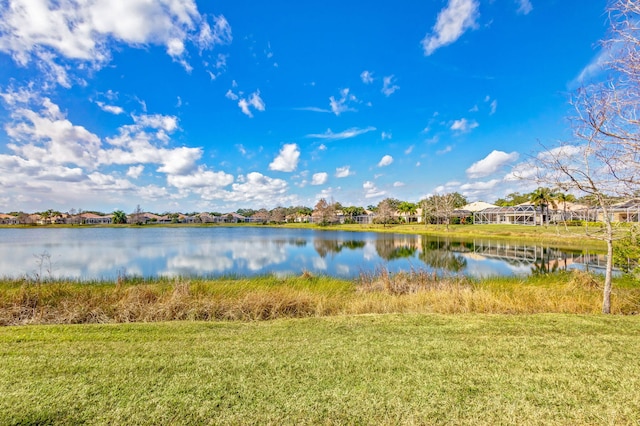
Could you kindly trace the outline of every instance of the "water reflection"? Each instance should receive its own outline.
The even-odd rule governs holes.
[[[162,276],[195,275],[202,276],[276,274],[299,274],[303,271],[351,278],[362,272],[370,272],[382,266],[393,272],[412,268],[434,270],[450,273],[462,273],[472,276],[540,274],[562,269],[581,268],[598,268],[606,260],[602,254],[583,251],[569,251],[537,245],[479,239],[463,241],[412,235],[337,232],[260,228],[149,228],[137,229],[120,228],[24,229],[0,229],[0,275],[15,277],[49,273],[53,276],[85,279],[114,278],[119,274],[147,276]],[[45,254],[50,262],[50,269],[40,267]]]
[[[430,240],[424,239],[422,242],[422,249],[419,258],[427,265],[434,269],[458,273],[464,270],[467,266],[467,259],[460,253],[467,253],[471,251],[466,245],[446,240],[438,240],[440,239]]]

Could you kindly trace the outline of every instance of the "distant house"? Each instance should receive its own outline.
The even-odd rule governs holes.
[[[234,212],[230,212],[232,213],[223,214],[220,218],[224,223],[243,223],[247,221],[247,218],[244,216]]]
[[[260,210],[252,215],[247,221],[249,222],[256,223],[265,223],[269,222],[269,212],[265,210]]]
[[[619,203],[613,205],[611,209],[612,214],[614,222],[640,222],[640,199],[632,199]]]
[[[112,224],[112,216],[99,215],[94,213],[83,213],[79,215],[82,224]]]
[[[7,225],[17,225],[19,222],[18,218],[14,216],[6,214],[0,214],[0,224]]]
[[[509,224],[532,225],[538,225],[543,224],[543,215],[541,209],[529,203],[524,203],[516,206],[498,206],[490,207],[477,211],[473,212],[474,224]]]

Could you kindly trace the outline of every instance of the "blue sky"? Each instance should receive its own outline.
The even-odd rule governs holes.
[[[512,178],[513,172],[540,149],[540,142],[547,145],[570,138],[568,96],[588,77],[599,57],[598,42],[606,33],[605,1],[561,0],[432,0],[419,2],[337,1],[310,2],[226,0],[219,1],[173,0],[0,0],[0,211],[71,210],[132,211],[137,204],[149,211],[216,211],[296,205],[313,206],[321,196],[348,205],[367,206],[387,197],[416,202],[432,193],[460,191],[471,200],[493,201],[513,191],[529,192],[536,184]]]

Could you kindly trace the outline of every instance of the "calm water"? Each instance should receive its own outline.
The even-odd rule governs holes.
[[[0,276],[18,277],[37,275],[85,279],[114,278],[120,274],[144,276],[201,276],[281,274],[300,274],[305,272],[351,278],[384,267],[392,271],[415,269],[467,274],[475,277],[499,275],[523,275],[555,268],[585,268],[586,263],[596,264],[603,261],[601,255],[577,251],[563,251],[549,247],[482,240],[457,241],[413,235],[386,234],[262,228],[191,227],[187,228],[150,227],[146,228],[68,228],[0,229]]]

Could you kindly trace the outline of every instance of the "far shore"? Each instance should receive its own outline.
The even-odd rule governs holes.
[[[72,225],[67,224],[59,225],[0,225],[0,229],[30,229],[53,228],[140,228],[161,227],[165,228],[180,227],[263,227],[276,228],[309,229],[325,231],[373,232],[424,235],[450,238],[460,240],[480,238],[485,239],[508,241],[523,241],[540,244],[547,244],[562,248],[584,248],[602,250],[606,248],[605,242],[599,238],[599,227],[567,226],[560,224],[553,224],[546,226],[533,226],[509,224],[499,225],[449,225],[448,230],[445,225],[401,224],[390,225],[372,224],[340,224],[324,226],[308,223],[264,224],[254,223],[199,223],[193,224],[178,223],[174,224],[147,224],[143,225],[121,224],[96,225],[92,224]]]

